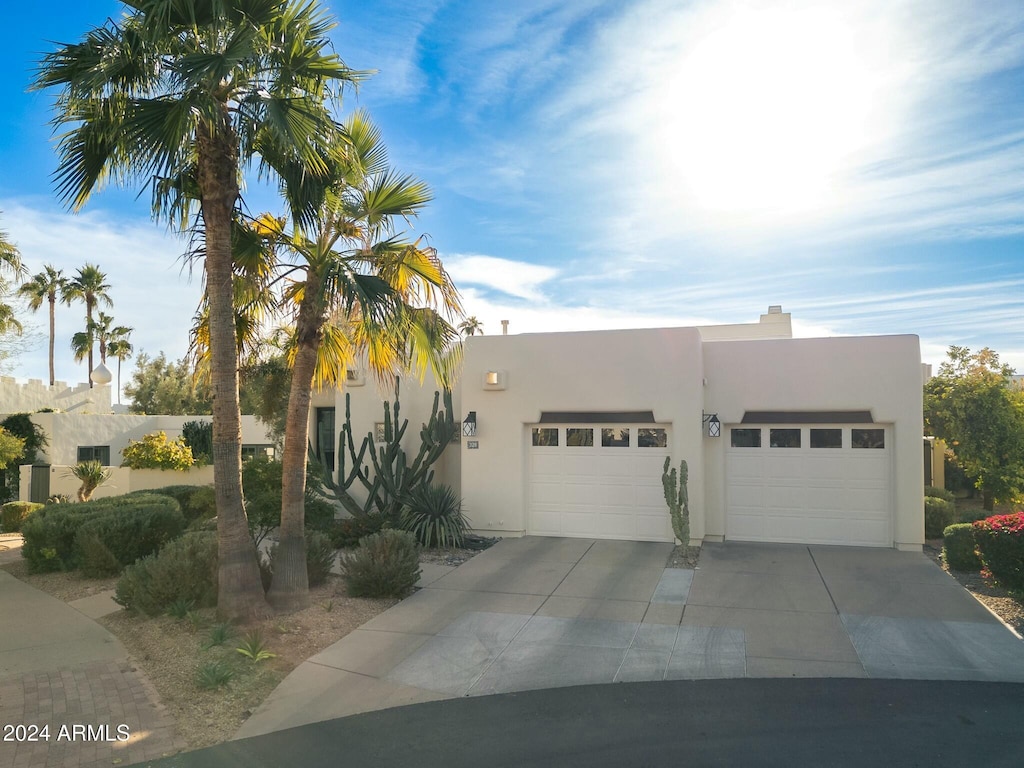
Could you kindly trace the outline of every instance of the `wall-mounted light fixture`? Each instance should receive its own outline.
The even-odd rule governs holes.
[[[503,370],[486,370],[483,375],[482,384],[484,390],[504,390],[507,386],[507,373]]]
[[[468,437],[474,437],[477,433],[477,428],[476,411],[470,411],[462,424],[462,435]]]
[[[711,414],[703,413],[703,425],[707,436],[715,438],[720,437],[721,433],[721,423],[717,415],[718,414]]]

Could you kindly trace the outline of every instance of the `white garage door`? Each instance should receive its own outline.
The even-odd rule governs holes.
[[[532,534],[634,540],[673,541],[673,536],[661,482],[664,461],[669,452],[670,434],[668,425],[646,424],[606,424],[553,424],[527,426],[528,476],[528,532]]]
[[[741,425],[729,426],[722,435],[726,440],[727,539],[742,541],[788,542],[872,546],[892,546],[892,524],[890,430],[882,425]]]

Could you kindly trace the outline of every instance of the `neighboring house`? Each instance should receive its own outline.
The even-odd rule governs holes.
[[[449,483],[460,492],[472,529],[492,535],[528,534],[662,541],[673,539],[661,482],[664,460],[688,462],[691,539],[812,543],[920,549],[923,542],[922,372],[919,340],[915,335],[792,339],[789,315],[773,305],[758,323],[726,326],[484,336],[466,339],[463,372],[452,397],[458,421],[475,420],[475,434],[447,450],[434,481]],[[344,392],[318,394],[311,414],[318,453],[334,467],[338,431],[345,417]],[[348,383],[356,444],[382,420],[381,393],[357,371]],[[401,383],[401,417],[410,419],[406,449],[414,453],[435,391],[429,380],[425,387],[408,380]],[[717,424],[718,436],[709,436],[709,427]]]

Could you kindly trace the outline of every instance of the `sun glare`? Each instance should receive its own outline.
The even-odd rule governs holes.
[[[676,71],[666,80],[661,93],[657,144],[666,159],[675,195],[683,195],[686,204],[712,213],[797,214],[837,204],[838,179],[848,160],[869,142],[877,110],[877,71],[858,49],[853,32],[836,13],[815,9],[797,10],[791,8],[736,12],[712,25],[679,57]]]

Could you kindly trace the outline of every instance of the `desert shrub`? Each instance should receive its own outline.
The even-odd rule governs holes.
[[[309,587],[317,586],[325,582],[335,562],[336,550],[327,534],[317,531],[309,531],[305,534],[307,573]],[[277,554],[278,545],[274,544],[269,550],[266,562],[266,570],[272,575],[274,562]],[[265,590],[269,590],[269,581],[265,586]]]
[[[925,486],[924,493],[926,497],[930,497],[939,498],[945,501],[954,502],[955,498],[954,494],[949,490],[932,486]]]
[[[130,441],[127,447],[122,450],[123,460],[121,466],[133,469],[158,469],[184,471],[192,467],[194,463],[192,451],[182,437],[170,442],[164,430],[145,435],[140,441]]]
[[[245,462],[242,471],[242,479],[246,510],[252,536],[258,546],[269,533],[280,525],[280,515],[282,503],[282,462],[263,456],[258,456]],[[334,519],[334,507],[320,495],[322,487],[316,479],[314,472],[307,475],[307,482],[304,501],[305,505],[305,529],[310,530],[328,530]]]
[[[953,503],[937,497],[927,496],[924,500],[925,510],[925,539],[933,539],[942,537],[944,529],[955,522],[956,509]]]
[[[982,564],[1000,584],[1011,589],[1024,589],[1024,512],[1016,512],[1011,514],[997,515],[977,521],[972,524],[976,544]]]
[[[177,502],[173,498],[158,496],[138,496],[145,502],[125,507],[111,507],[105,512],[95,513],[79,527],[76,537],[76,558],[84,574],[93,577],[116,574],[124,567],[143,557],[154,553],[185,530],[186,522]]]
[[[133,493],[157,494],[174,498],[178,503],[187,521],[191,522],[198,519],[207,519],[216,516],[216,508],[215,493],[212,486],[179,485],[172,485],[156,489]]]
[[[20,531],[23,521],[31,514],[37,510],[43,508],[44,505],[31,502],[11,501],[0,506],[0,531],[8,533],[15,533]]]
[[[184,442],[191,450],[196,465],[205,465],[211,462],[213,450],[213,428],[212,421],[206,421],[190,420],[182,424],[182,438]]]
[[[446,485],[422,485],[412,492],[401,514],[399,527],[412,533],[422,546],[456,547],[461,546],[468,524],[461,510],[462,502],[453,489]]]
[[[386,529],[360,540],[359,547],[353,552],[340,558],[341,574],[347,585],[349,594],[354,597],[404,597],[411,591],[420,574],[416,539],[410,532]]]
[[[71,503],[72,501],[71,497],[67,494],[58,493],[52,495],[47,498],[45,503],[46,505]]]
[[[112,472],[94,459],[87,461],[81,461],[69,469],[67,474],[79,480],[81,484],[76,494],[78,502],[87,502],[91,500],[93,492],[110,478]]]
[[[943,532],[943,557],[948,567],[952,570],[978,572],[983,565],[977,555],[973,527],[970,523],[960,523],[948,526]]]
[[[972,523],[978,520],[981,520],[991,516],[991,512],[985,510],[980,506],[973,506],[967,507],[962,505],[957,507],[956,514],[957,523]]]
[[[384,515],[377,513],[367,513],[334,521],[328,532],[333,546],[337,549],[357,547],[360,540],[385,528],[387,520]]]
[[[152,552],[171,537],[183,531],[184,522],[176,502],[165,497],[148,494],[130,494],[81,503],[49,505],[31,515],[22,525],[24,539],[23,554],[32,572],[74,569],[82,564],[83,546],[90,552],[90,570],[109,568],[110,558],[103,554],[96,542],[83,540],[82,546],[78,542],[79,529],[87,525],[121,565],[126,565],[138,557]]]
[[[216,604],[217,590],[217,538],[214,532],[190,532],[169,543],[157,554],[146,557],[125,569],[116,587],[115,601],[127,608],[152,616],[161,615],[170,606],[178,601],[191,601],[196,608],[210,607]]]

